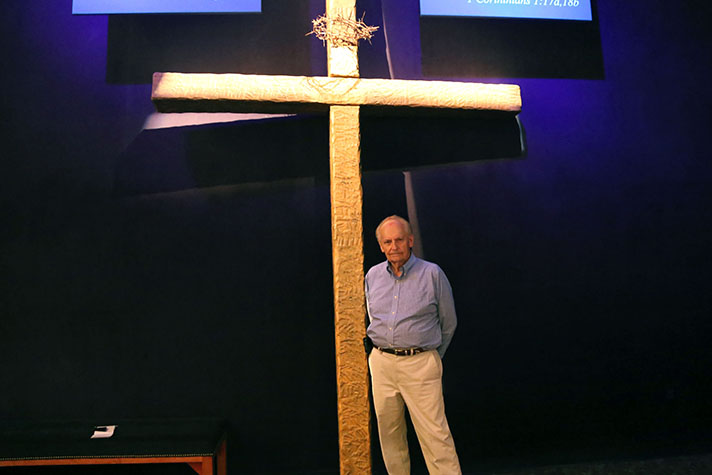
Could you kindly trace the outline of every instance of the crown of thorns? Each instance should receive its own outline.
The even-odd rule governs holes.
[[[322,15],[312,21],[313,27],[312,31],[306,34],[313,34],[324,42],[329,41],[335,46],[356,46],[359,40],[365,39],[370,41],[374,32],[379,28],[366,25],[363,21],[363,16],[359,19],[346,18],[342,16],[329,17]]]

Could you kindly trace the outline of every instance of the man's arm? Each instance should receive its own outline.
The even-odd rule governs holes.
[[[373,320],[370,314],[369,301],[369,290],[368,275],[367,273],[364,279],[365,302],[366,310],[369,321],[369,322]]]
[[[438,274],[436,294],[438,301],[438,311],[442,337],[442,344],[436,349],[442,359],[453,337],[457,324],[457,320],[453,296],[451,286],[447,278],[442,270],[438,268]]]

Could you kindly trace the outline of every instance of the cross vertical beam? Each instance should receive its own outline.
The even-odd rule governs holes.
[[[365,307],[362,208],[363,197],[361,179],[359,106],[341,106],[331,105],[330,110],[330,180],[336,359],[340,466],[340,474],[371,474],[370,437],[370,405],[368,395],[369,386],[367,362],[363,348]],[[357,46],[334,45],[330,40],[327,44],[328,77],[359,77]],[[326,0],[326,18],[356,18],[356,0]]]
[[[333,271],[335,317],[335,327],[340,463],[341,474],[371,474],[370,441],[370,405],[368,395],[369,385],[367,363],[363,348],[365,305],[363,274],[362,186],[361,182],[359,112],[359,106],[331,106],[330,111],[330,170]]]

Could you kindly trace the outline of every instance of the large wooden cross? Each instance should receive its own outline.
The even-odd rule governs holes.
[[[369,383],[367,362],[363,347],[365,307],[363,276],[364,272],[359,107],[387,108],[398,107],[423,111],[463,110],[474,111],[499,111],[515,114],[522,110],[519,87],[514,85],[465,83],[438,81],[419,81],[360,79],[356,46],[327,41],[328,77],[263,76],[259,75],[155,73],[153,80],[152,99],[159,112],[301,112],[328,111],[330,122],[330,174],[333,271],[340,463],[341,474],[366,474],[371,472]],[[326,18],[345,18],[356,19],[355,0],[326,0]]]

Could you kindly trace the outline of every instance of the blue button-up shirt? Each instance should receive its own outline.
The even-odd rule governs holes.
[[[402,268],[402,276],[396,276],[392,271],[387,261],[372,267],[368,272],[365,279],[367,307],[370,323],[367,333],[376,347],[397,348],[409,348],[418,347],[429,350],[436,349],[442,358],[452,338],[457,324],[454,302],[450,284],[445,275],[438,265],[422,260],[412,254]]]

